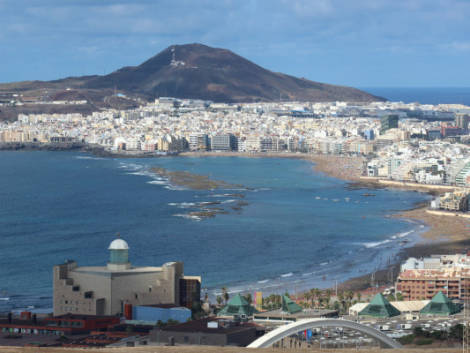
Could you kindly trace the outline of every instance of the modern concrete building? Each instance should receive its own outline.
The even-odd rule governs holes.
[[[53,271],[53,308],[55,316],[69,313],[91,315],[122,315],[125,304],[140,305],[171,304],[179,305],[182,303],[193,302],[194,298],[200,298],[200,293],[188,293],[188,285],[184,282],[188,279],[191,283],[196,280],[200,281],[200,277],[185,277],[183,273],[183,262],[170,262],[158,267],[133,267],[129,261],[128,254],[129,248],[127,242],[119,238],[112,241],[108,249],[110,253],[109,261],[106,266],[92,267],[79,267],[75,261],[69,261],[63,264],[54,266]],[[190,288],[197,290],[200,286],[195,286],[191,284]],[[190,298],[186,298],[189,294]]]
[[[235,151],[238,149],[237,142],[237,137],[232,134],[222,134],[220,135],[216,135],[212,137],[211,142],[211,149],[215,151]]]
[[[205,151],[209,150],[209,139],[207,134],[191,134],[189,138],[189,146],[191,151]]]

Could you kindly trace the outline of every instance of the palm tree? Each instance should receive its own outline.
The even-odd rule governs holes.
[[[304,295],[304,297],[306,305],[308,305],[308,301],[310,300],[312,295],[311,294],[310,292],[305,292]]]
[[[343,292],[339,292],[338,295],[338,300],[341,304],[341,306],[343,310],[344,313],[345,310],[345,306],[346,302],[345,301],[345,297]]]
[[[314,288],[314,295],[317,301],[320,302],[321,293],[320,289],[316,288]]]
[[[356,295],[358,302],[362,301],[361,300],[361,296],[362,296],[360,292],[357,292]]]
[[[224,300],[224,301],[226,305],[229,299],[229,295],[226,287],[222,287],[222,296]]]
[[[346,297],[347,307],[348,309],[351,305],[352,300],[354,297],[354,293],[350,290],[346,292]]]
[[[252,297],[251,293],[248,293],[244,296],[245,298],[251,306],[252,302]]]
[[[326,289],[325,294],[326,294],[327,308],[329,308],[330,307],[330,303],[332,294],[332,290],[330,289]]]
[[[223,300],[224,299],[220,296],[218,296],[217,295],[216,300],[219,306],[222,304]]]

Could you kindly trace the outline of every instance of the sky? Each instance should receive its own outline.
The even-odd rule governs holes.
[[[322,82],[359,87],[470,87],[470,0],[128,0],[0,0],[0,83],[27,80],[48,80],[71,76],[109,73],[121,67],[137,65],[174,44],[199,43],[228,49],[268,69]]]

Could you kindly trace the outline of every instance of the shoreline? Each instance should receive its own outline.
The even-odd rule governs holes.
[[[394,274],[393,281],[399,273],[400,264],[409,257],[422,257],[434,254],[461,252],[470,247],[470,219],[457,214],[453,215],[437,212],[428,212],[428,200],[417,204],[412,209],[391,213],[389,217],[406,220],[423,225],[427,228],[424,232],[417,234],[418,239],[409,247],[400,248],[396,257],[396,261],[375,272],[375,281],[378,285],[388,284],[393,285],[389,280],[390,272]],[[425,185],[409,182],[402,182],[362,176],[363,163],[367,161],[365,157],[356,157],[299,153],[269,153],[207,152],[187,152],[179,154],[182,156],[205,157],[215,157],[219,156],[230,157],[271,158],[293,158],[306,160],[314,163],[312,169],[322,174],[348,182],[348,188],[390,189],[419,192],[434,196],[457,189],[453,186]],[[371,273],[351,278],[338,284],[339,288],[351,290],[363,290],[369,288]]]
[[[357,157],[287,152],[259,152],[255,153],[239,152],[182,152],[171,156],[194,157],[234,157],[257,158],[289,158],[306,160],[314,163],[312,170],[348,182],[347,188],[382,188],[423,192],[433,195],[456,188],[446,186],[442,187],[430,186],[412,183],[396,182],[362,176],[363,163],[367,161],[365,157]],[[398,262],[389,265],[385,268],[376,272],[376,282],[386,282],[390,270],[397,274],[401,262],[409,256],[420,257],[438,253],[462,251],[465,246],[470,247],[470,228],[466,218],[435,214],[426,212],[427,207],[421,203],[414,208],[389,215],[389,217],[411,220],[425,225],[429,228],[423,233],[419,235],[420,239],[410,247],[400,249],[397,256]],[[106,150],[101,146],[97,146],[81,143],[62,143],[52,144],[30,143],[10,143],[8,144],[0,144],[0,150],[18,151],[25,150],[60,151],[71,151],[89,153],[100,157],[121,158],[153,158],[166,156],[153,153],[140,152],[136,154],[132,152],[126,153],[114,153]],[[339,287],[355,290],[361,290],[365,288],[372,273],[368,273],[342,282]],[[382,271],[386,275],[381,275]]]

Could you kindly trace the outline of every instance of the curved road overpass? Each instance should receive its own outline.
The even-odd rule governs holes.
[[[248,348],[264,348],[269,347],[276,342],[284,338],[302,331],[313,328],[328,327],[340,327],[352,329],[363,333],[371,337],[376,339],[388,348],[402,348],[401,344],[377,330],[373,328],[348,320],[323,318],[314,318],[310,319],[303,319],[277,328],[269,332],[256,340],[249,345]]]

